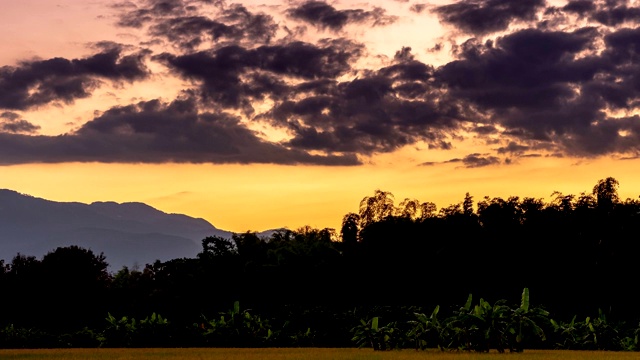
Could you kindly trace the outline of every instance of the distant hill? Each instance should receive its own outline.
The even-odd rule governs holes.
[[[176,258],[193,257],[201,250],[201,240],[208,236],[221,236],[227,238],[232,236],[231,232],[218,229],[204,219],[194,218],[179,214],[168,214],[142,203],[95,202],[91,204],[72,202],[56,202],[21,194],[11,190],[0,190],[0,258],[8,262],[18,253],[40,257],[60,246],[76,245],[90,249],[95,253],[104,253],[112,271],[116,271],[125,265],[130,267],[136,263],[141,267],[158,259],[164,261]]]

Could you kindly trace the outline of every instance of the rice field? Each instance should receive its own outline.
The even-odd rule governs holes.
[[[36,360],[51,360],[55,359],[66,360],[171,360],[175,359],[196,360],[369,360],[412,360],[416,359],[427,360],[504,360],[534,360],[538,359],[553,360],[625,360],[638,359],[640,354],[631,352],[611,352],[552,350],[529,350],[519,354],[506,353],[502,354],[495,353],[483,354],[430,351],[415,351],[411,350],[380,352],[375,352],[370,349],[337,349],[315,348],[257,349],[193,349],[47,349],[25,350],[0,350],[0,359],[5,360],[23,359]]]

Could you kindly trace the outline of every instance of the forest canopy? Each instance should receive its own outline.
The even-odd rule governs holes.
[[[0,287],[6,295],[0,311],[0,327],[38,329],[50,333],[71,333],[104,326],[105,318],[115,324],[124,316],[140,319],[159,313],[183,329],[216,317],[236,302],[267,317],[297,319],[291,322],[302,335],[309,327],[318,332],[314,344],[320,346],[351,346],[349,331],[355,324],[350,320],[391,311],[379,309],[418,307],[422,309],[447,308],[459,303],[472,292],[490,303],[512,298],[526,287],[555,319],[570,319],[575,315],[583,317],[602,312],[619,321],[632,322],[640,317],[635,295],[640,226],[640,200],[619,198],[617,180],[611,177],[597,181],[591,191],[577,195],[554,192],[551,201],[526,197],[486,197],[476,202],[469,193],[459,203],[438,209],[435,204],[407,198],[396,204],[392,193],[379,190],[361,200],[358,212],[344,215],[341,230],[306,227],[295,230],[281,230],[264,239],[252,232],[236,234],[231,238],[209,237],[202,240],[202,249],[196,258],[184,258],[148,264],[142,268],[123,268],[114,273],[107,272],[108,258],[76,246],[56,249],[40,259],[22,254],[16,255],[10,263],[0,265]]]

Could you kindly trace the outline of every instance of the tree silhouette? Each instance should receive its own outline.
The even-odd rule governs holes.
[[[231,240],[218,236],[210,236],[202,240],[203,251],[197,255],[200,257],[213,256],[229,256],[237,254],[237,250],[235,244]]]
[[[403,217],[408,219],[415,220],[421,217],[421,205],[418,200],[414,199],[405,198],[399,205],[396,210],[396,216]]]
[[[393,215],[395,211],[393,193],[382,191],[378,189],[374,191],[374,195],[365,197],[360,203],[359,212],[361,224],[361,229],[374,222],[382,220],[389,216]]]
[[[356,244],[358,239],[360,217],[358,214],[352,213],[347,213],[343,218],[341,230],[341,235],[342,241],[345,245],[346,249],[349,249],[349,251],[352,251]]]
[[[420,206],[420,220],[423,220],[431,218],[435,218],[437,215],[437,207],[435,203],[431,202],[423,202]]]
[[[592,193],[596,196],[597,200],[597,207],[606,211],[610,211],[615,203],[619,202],[619,198],[617,192],[619,186],[619,182],[613,177],[608,177],[608,178],[599,180],[593,189]]]
[[[462,207],[463,208],[463,212],[464,214],[469,216],[473,214],[473,197],[467,192],[464,199]]]
[[[390,324],[399,312],[412,313],[415,306],[430,309],[439,304],[444,311],[467,293],[482,293],[484,298],[475,314],[492,320],[495,309],[488,306],[524,288],[531,288],[556,318],[567,319],[576,314],[583,317],[605,308],[609,318],[632,319],[640,315],[635,299],[637,255],[640,251],[640,201],[636,199],[619,200],[617,179],[598,180],[592,191],[577,195],[554,192],[550,203],[536,198],[512,196],[505,198],[484,196],[474,207],[473,197],[467,192],[462,202],[439,209],[432,203],[409,198],[394,206],[392,193],[379,190],[360,201],[359,213],[348,213],[343,218],[339,242],[333,230],[305,226],[295,230],[279,230],[266,239],[253,232],[234,234],[232,240],[211,236],[202,240],[202,250],[195,259],[186,258],[148,264],[143,271],[122,269],[112,277],[106,271],[106,258],[79,247],[58,248],[40,259],[19,254],[9,263],[0,265],[0,287],[6,295],[0,311],[0,333],[7,324],[61,331],[74,331],[83,326],[102,323],[107,313],[143,318],[153,312],[167,316],[178,328],[194,330],[193,324],[202,316],[218,319],[219,313],[235,301],[263,313],[292,321],[279,323],[273,334],[296,331],[280,339],[317,337],[313,344],[317,346],[349,346],[347,334],[356,316],[366,319],[379,316]],[[495,343],[499,340],[491,328],[483,336]],[[188,346],[203,345],[192,340],[184,340]],[[181,339],[194,339],[188,334]]]
[[[41,307],[44,311],[40,314],[48,322],[57,326],[72,328],[81,328],[83,324],[101,322],[106,311],[106,303],[105,298],[111,278],[107,270],[108,264],[103,254],[96,255],[90,250],[76,246],[60,247],[46,254],[41,261],[42,273],[41,292],[48,295],[46,305]]]
[[[2,293],[6,294],[3,298],[3,306],[0,306],[0,320],[10,323],[23,324],[26,326],[32,326],[40,322],[38,314],[39,313],[41,298],[40,288],[42,270],[41,269],[41,262],[33,256],[28,256],[18,253],[6,266],[5,282]]]

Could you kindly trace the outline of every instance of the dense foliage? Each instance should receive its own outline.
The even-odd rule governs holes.
[[[8,264],[0,263],[0,288],[4,295],[0,315],[0,347],[112,346],[345,346],[364,345],[385,349],[397,347],[433,347],[482,351],[489,349],[520,351],[523,346],[582,349],[637,349],[639,309],[635,300],[635,265],[640,245],[640,200],[620,200],[615,178],[599,180],[591,192],[574,196],[555,192],[549,204],[540,199],[511,197],[507,199],[486,197],[476,204],[468,193],[460,203],[439,209],[432,203],[406,199],[396,206],[392,194],[379,190],[362,200],[358,213],[345,214],[341,230],[304,228],[294,231],[282,230],[265,239],[249,231],[229,239],[210,237],[202,240],[202,252],[194,259],[177,259],[109,273],[105,257],[75,246],[55,249],[41,259],[19,254]],[[526,288],[527,302],[512,306],[505,301]],[[478,302],[455,307],[471,293],[483,296]],[[528,306],[529,290],[545,308]]]

